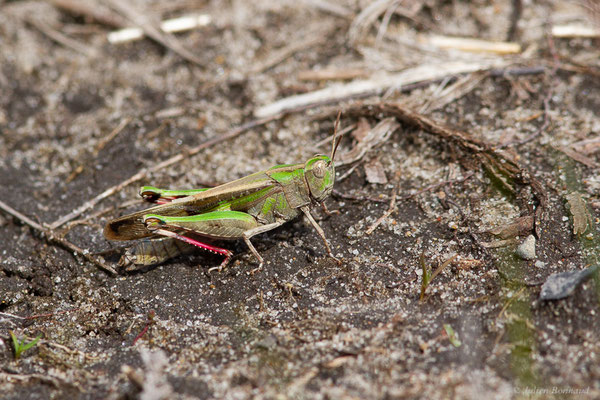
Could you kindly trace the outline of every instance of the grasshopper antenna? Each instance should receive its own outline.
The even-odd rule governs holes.
[[[341,116],[341,110],[340,110],[337,115],[336,121],[334,127],[334,132],[332,144],[332,151],[330,159],[333,161],[338,147],[341,141],[341,137],[337,142],[336,144],[337,134],[338,130]]]

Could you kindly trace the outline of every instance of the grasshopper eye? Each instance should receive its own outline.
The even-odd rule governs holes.
[[[326,165],[324,161],[319,161],[314,164],[313,171],[313,175],[318,178],[323,178],[325,174],[326,170]]]

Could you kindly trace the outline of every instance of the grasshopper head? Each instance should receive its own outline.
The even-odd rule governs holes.
[[[305,163],[304,170],[305,178],[312,196],[317,202],[321,202],[331,194],[335,180],[335,176],[334,159],[340,140],[336,141],[337,137],[337,130],[340,120],[341,112],[339,112],[334,126],[334,131],[332,143],[332,150],[330,156],[322,155],[316,155],[310,159]]]
[[[333,160],[329,156],[323,155],[316,155],[310,159],[305,163],[304,172],[305,178],[312,196],[317,202],[321,202],[331,194],[335,179],[335,172]]]

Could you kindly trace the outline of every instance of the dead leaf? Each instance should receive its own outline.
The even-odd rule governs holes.
[[[579,192],[575,191],[566,196],[567,202],[568,207],[572,217],[573,229],[573,234],[579,236],[583,234],[592,224],[592,220],[586,203],[582,196]]]
[[[385,184],[388,182],[384,168],[380,161],[376,158],[371,160],[367,163],[364,166],[366,177],[367,182],[374,184]]]
[[[503,239],[513,238],[517,236],[523,236],[531,232],[533,228],[534,220],[533,215],[526,215],[518,218],[511,223],[508,224],[489,231],[490,233]]]
[[[361,159],[372,149],[388,140],[392,133],[400,127],[400,125],[395,118],[392,117],[381,120],[376,126],[369,130],[369,132],[349,151],[340,155],[340,160],[336,162],[336,166],[346,165],[357,161]]]

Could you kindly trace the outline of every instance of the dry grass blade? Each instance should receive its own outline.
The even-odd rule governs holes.
[[[307,5],[331,14],[338,16],[338,17],[349,18],[353,16],[352,12],[343,6],[331,1],[323,0],[301,0],[301,2]]]
[[[567,25],[557,25],[553,26],[551,31],[553,36],[559,38],[595,38],[600,37],[600,28],[581,24],[571,24]]]
[[[305,81],[316,81],[339,80],[347,80],[367,77],[370,73],[366,69],[358,68],[338,68],[331,67],[327,68],[314,70],[306,70],[298,72],[298,79]]]
[[[600,137],[595,137],[593,138],[579,141],[570,145],[574,150],[587,156],[596,152],[600,149]]]
[[[356,17],[353,21],[349,30],[348,35],[350,42],[355,42],[359,41],[375,23],[381,15],[385,14],[388,9],[395,8],[399,2],[398,0],[378,0],[368,4]]]
[[[510,42],[506,42],[490,41],[472,38],[451,37],[447,36],[433,35],[425,39],[428,44],[445,49],[452,49],[466,52],[502,54],[516,54],[521,52],[521,47],[518,43]]]
[[[488,77],[488,72],[481,71],[469,74],[456,80],[453,84],[445,88],[429,98],[428,102],[418,111],[422,113],[426,113],[440,109],[446,105],[451,103],[469,93],[481,84],[484,79]]]

